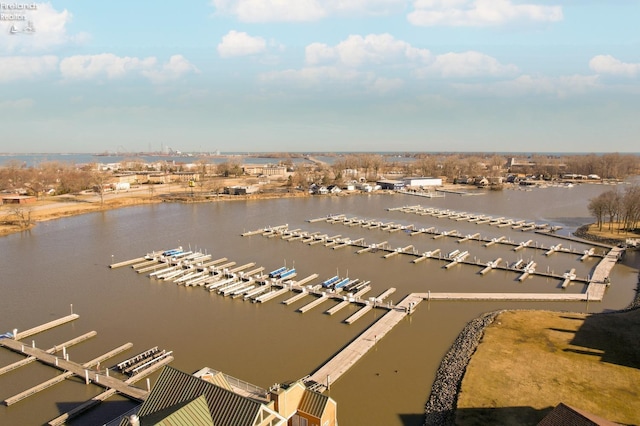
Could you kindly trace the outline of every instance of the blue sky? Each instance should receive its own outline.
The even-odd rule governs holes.
[[[134,1],[88,2],[75,0],[39,3],[0,1],[0,152],[84,152],[160,150],[161,145],[184,151],[357,151],[638,152],[640,129],[640,32],[637,28],[640,1],[634,0],[219,0],[170,2]]]

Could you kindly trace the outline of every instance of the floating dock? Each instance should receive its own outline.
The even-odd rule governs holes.
[[[329,300],[329,298],[326,294],[322,294],[322,295],[313,301],[303,306],[297,310],[298,312],[303,313],[304,313],[312,309]]]
[[[67,323],[75,320],[79,318],[79,315],[75,314],[71,314],[64,317],[60,318],[30,329],[20,332],[14,333],[14,340],[21,340],[36,334],[46,331],[50,329]]]

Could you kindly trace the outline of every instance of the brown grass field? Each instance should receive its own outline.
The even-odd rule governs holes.
[[[640,309],[623,313],[603,314],[584,314],[541,311],[510,311],[500,314],[486,330],[483,338],[466,371],[459,396],[456,413],[456,425],[535,425],[555,406],[561,402],[621,424],[640,424]]]

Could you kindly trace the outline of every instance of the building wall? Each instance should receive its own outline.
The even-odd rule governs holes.
[[[259,191],[259,187],[255,185],[243,187],[238,186],[228,187],[226,188],[226,192],[230,195],[246,195],[255,193]]]
[[[10,196],[6,197],[3,197],[0,204],[25,204],[34,203],[36,202],[36,198],[31,196]]]
[[[287,389],[272,393],[271,398],[275,403],[275,408],[278,413],[285,417],[290,419],[296,412],[301,399],[305,390],[304,386],[299,383],[296,383]],[[289,420],[289,425],[291,425],[291,420]]]
[[[289,426],[298,426],[306,423],[300,420],[305,418],[307,426],[321,426],[321,420],[315,417],[313,417],[305,413],[299,412],[293,416],[289,421]]]
[[[416,187],[423,186],[442,186],[442,178],[407,178],[403,180],[406,186]]]
[[[163,174],[159,175],[149,175],[149,183],[155,184],[160,183],[169,183],[173,180],[171,180],[171,176],[166,174]]]
[[[337,403],[332,399],[330,397],[322,416],[320,420],[321,422],[320,426],[337,426]]]

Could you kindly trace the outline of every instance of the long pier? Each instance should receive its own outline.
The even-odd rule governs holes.
[[[428,301],[434,300],[435,301],[511,301],[555,301],[559,302],[568,301],[586,301],[591,300],[586,293],[579,294],[563,293],[472,293],[459,293],[437,292],[430,292],[426,293],[416,293],[416,295]]]
[[[422,297],[411,294],[403,299],[401,302],[379,319],[371,326],[357,337],[337,354],[305,379],[305,383],[317,390],[321,392],[330,388],[331,383],[336,381],[345,373],[367,352],[396,325],[406,316],[412,312],[416,305],[422,301]]]
[[[622,255],[624,251],[624,249],[620,247],[613,247],[596,267],[593,274],[587,290],[587,294],[590,300],[602,300],[606,289],[610,284],[610,280],[609,278],[611,271]]]

